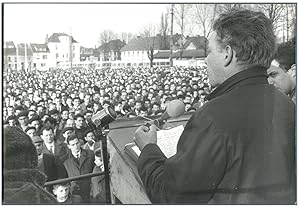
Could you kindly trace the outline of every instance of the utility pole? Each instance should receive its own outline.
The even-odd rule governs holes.
[[[73,53],[72,42],[72,28],[70,28],[69,44],[70,46],[70,66],[72,70]]]
[[[170,46],[170,66],[173,67],[173,56],[172,58],[173,54],[173,22],[174,8],[174,4],[172,4],[171,7],[171,31]]]
[[[27,49],[26,42],[25,42],[24,46],[25,50],[24,48],[25,52],[24,50],[25,55],[24,66],[24,71],[27,72],[28,72],[27,69],[28,71],[27,64]]]
[[[18,43],[16,43],[16,63],[17,61],[16,68],[17,72],[18,70],[19,60],[19,56],[18,58],[19,55],[18,52],[19,54],[18,47]]]

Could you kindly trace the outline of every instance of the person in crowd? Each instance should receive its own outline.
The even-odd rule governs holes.
[[[3,183],[2,192],[3,196],[2,201],[3,204],[24,204],[31,205],[52,204],[56,203],[56,201],[52,194],[45,190],[43,187],[46,181],[46,177],[43,173],[39,172],[37,168],[38,162],[38,158],[36,150],[34,146],[30,137],[17,127],[8,126],[4,127],[3,146]]]
[[[84,134],[86,130],[86,127],[84,126],[85,120],[84,116],[80,114],[76,114],[74,117],[75,125],[75,133],[78,137],[81,143],[84,144],[85,142],[84,138]]]
[[[102,147],[101,142],[102,141],[97,141],[94,133],[92,129],[87,129],[84,134],[84,139],[86,142],[82,147],[83,149],[87,149],[92,151],[96,151],[95,150]]]
[[[91,178],[91,190],[92,202],[97,203],[106,203],[106,195],[105,182],[105,178],[104,174],[102,175]],[[94,151],[95,155],[95,162],[94,160],[95,166],[93,170],[93,173],[104,171],[104,166],[103,159],[102,150],[103,149],[99,148]]]
[[[22,129],[24,131],[28,126],[28,112],[24,111],[20,112],[18,115],[17,113],[17,118],[20,129]]]
[[[46,126],[41,130],[41,135],[40,135],[44,142],[43,145],[43,153],[49,154],[54,156],[56,157],[62,162],[66,159],[69,153],[69,152],[68,148],[66,144],[57,140],[54,140],[54,135],[52,127]]]
[[[52,181],[56,180],[60,178],[64,178],[67,176],[66,171],[62,163],[58,160],[52,155],[51,154],[43,153],[43,142],[44,142],[40,136],[33,136],[31,138],[35,146],[37,152],[38,158],[38,167],[37,165],[38,170],[46,174],[47,178],[46,182],[47,181]],[[52,188],[53,187],[49,186],[45,188],[51,193]]]
[[[81,203],[82,201],[82,197],[81,199],[80,195],[72,195],[71,191],[71,187],[70,183],[66,182],[67,183],[62,183],[54,185],[53,186],[53,193],[56,197],[57,202],[60,204],[77,204],[77,205]]]
[[[274,63],[268,70],[268,80],[270,84],[272,84],[278,89],[290,97],[295,104],[296,104],[296,75],[295,54],[296,50],[295,46],[294,39],[293,40],[283,43],[280,44],[275,55],[275,60],[273,61]]]
[[[37,134],[36,128],[32,126],[28,126],[24,131],[25,133],[31,137],[31,138]]]
[[[157,145],[157,133],[155,125],[138,127],[134,137],[136,145],[142,150],[137,162],[138,171],[150,200],[154,203],[167,204],[296,204],[295,128],[295,104],[286,96],[267,83],[267,71],[273,59],[275,48],[275,36],[273,32],[272,22],[263,13],[247,10],[232,10],[227,13],[222,14],[214,21],[213,30],[209,37],[208,54],[205,60],[210,84],[214,90],[206,97],[208,102],[190,118],[178,142],[176,154],[170,158],[166,158]]]
[[[67,145],[67,138],[72,135],[75,135],[75,129],[72,127],[66,127],[61,131],[61,135],[59,140],[62,142],[66,143]]]
[[[89,173],[92,173],[94,166],[94,152],[90,150],[82,149],[81,146],[80,141],[77,135],[74,135],[67,138],[68,147],[69,147],[71,153],[68,158],[64,161],[64,167],[65,167],[68,174],[68,177],[72,177],[81,175]],[[72,194],[79,195],[80,195],[85,203],[89,202],[90,198],[90,192],[91,178],[87,178],[80,180],[71,182],[72,188]]]

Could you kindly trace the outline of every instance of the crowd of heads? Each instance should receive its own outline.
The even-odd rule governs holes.
[[[123,68],[113,69],[109,68],[100,70],[92,69],[69,69],[65,70],[57,69],[50,71],[43,72],[37,71],[26,72],[22,71],[14,71],[4,75],[4,98],[3,113],[5,124],[12,126],[18,125],[28,134],[32,135],[41,130],[42,127],[47,126],[54,128],[59,126],[60,130],[67,127],[77,127],[79,129],[87,124],[92,125],[91,118],[97,112],[108,106],[113,107],[119,117],[153,116],[162,114],[169,102],[174,99],[180,99],[186,104],[186,111],[194,111],[205,102],[205,97],[210,91],[207,74],[205,68],[179,67],[172,67],[170,68]]]

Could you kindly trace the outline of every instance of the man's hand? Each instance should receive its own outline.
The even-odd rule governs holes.
[[[137,129],[135,133],[134,140],[136,144],[139,148],[142,152],[142,150],[147,144],[152,143],[156,144],[157,142],[157,135],[156,126],[152,124],[149,129],[147,126],[141,126]]]

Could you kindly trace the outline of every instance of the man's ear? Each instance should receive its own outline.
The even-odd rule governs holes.
[[[226,47],[225,45],[224,52],[224,62],[225,60],[224,65],[224,67],[227,67],[232,61],[234,52],[232,48],[230,47],[232,46],[227,45]]]

